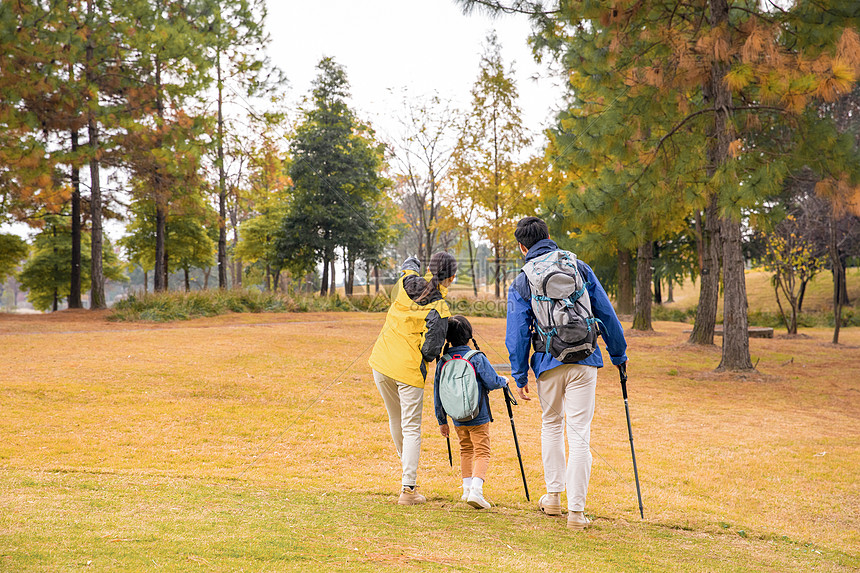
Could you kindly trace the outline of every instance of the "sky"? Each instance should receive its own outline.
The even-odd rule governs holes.
[[[395,139],[397,128],[396,114],[402,106],[402,89],[415,98],[436,93],[465,109],[470,105],[470,90],[477,79],[481,54],[488,33],[496,29],[506,65],[513,63],[526,127],[536,133],[549,124],[552,110],[560,101],[562,90],[546,68],[537,64],[527,43],[530,27],[526,16],[504,16],[495,19],[477,12],[467,16],[453,0],[319,0],[308,2],[268,0],[268,29],[271,35],[270,57],[285,73],[289,82],[288,97],[295,103],[309,93],[319,60],[324,56],[332,57],[345,68],[352,87],[352,106],[362,118],[371,122],[381,138]]]

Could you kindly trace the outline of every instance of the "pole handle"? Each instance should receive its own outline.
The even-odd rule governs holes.
[[[620,377],[620,381],[622,388],[622,392],[624,400],[628,400],[627,389],[626,384],[628,379],[626,366],[627,362],[617,365],[619,371]]]
[[[503,390],[504,391],[504,395],[506,402],[514,406],[518,405],[517,401],[510,390],[509,386],[506,385]]]

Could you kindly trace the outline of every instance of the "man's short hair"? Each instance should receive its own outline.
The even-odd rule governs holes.
[[[547,224],[540,218],[533,216],[529,216],[519,220],[514,234],[517,241],[529,250],[535,244],[540,241],[549,238],[549,232]]]

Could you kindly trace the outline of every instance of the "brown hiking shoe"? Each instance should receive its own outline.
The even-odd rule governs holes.
[[[571,529],[580,530],[586,529],[590,525],[591,521],[585,516],[584,512],[580,511],[569,511],[568,514],[567,527]]]
[[[416,505],[426,503],[426,498],[417,492],[417,486],[414,487],[404,486],[400,495],[398,502],[399,505]]]
[[[539,507],[541,511],[550,516],[562,516],[560,493],[556,492],[554,493],[545,493],[539,500]]]

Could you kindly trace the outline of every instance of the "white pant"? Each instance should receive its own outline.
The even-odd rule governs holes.
[[[590,427],[594,412],[597,368],[593,366],[570,364],[556,367],[543,373],[536,383],[542,411],[542,427],[541,431],[542,455],[547,492],[561,492],[567,490],[568,511],[584,511],[592,463],[592,456],[590,450]],[[569,453],[567,464],[565,458],[564,431],[567,426]]]
[[[395,380],[375,370],[372,370],[375,383],[383,399],[388,415],[391,435],[398,455],[401,459],[402,465],[402,485],[413,486],[417,483],[417,472],[421,443],[421,427],[424,389],[411,386]]]

